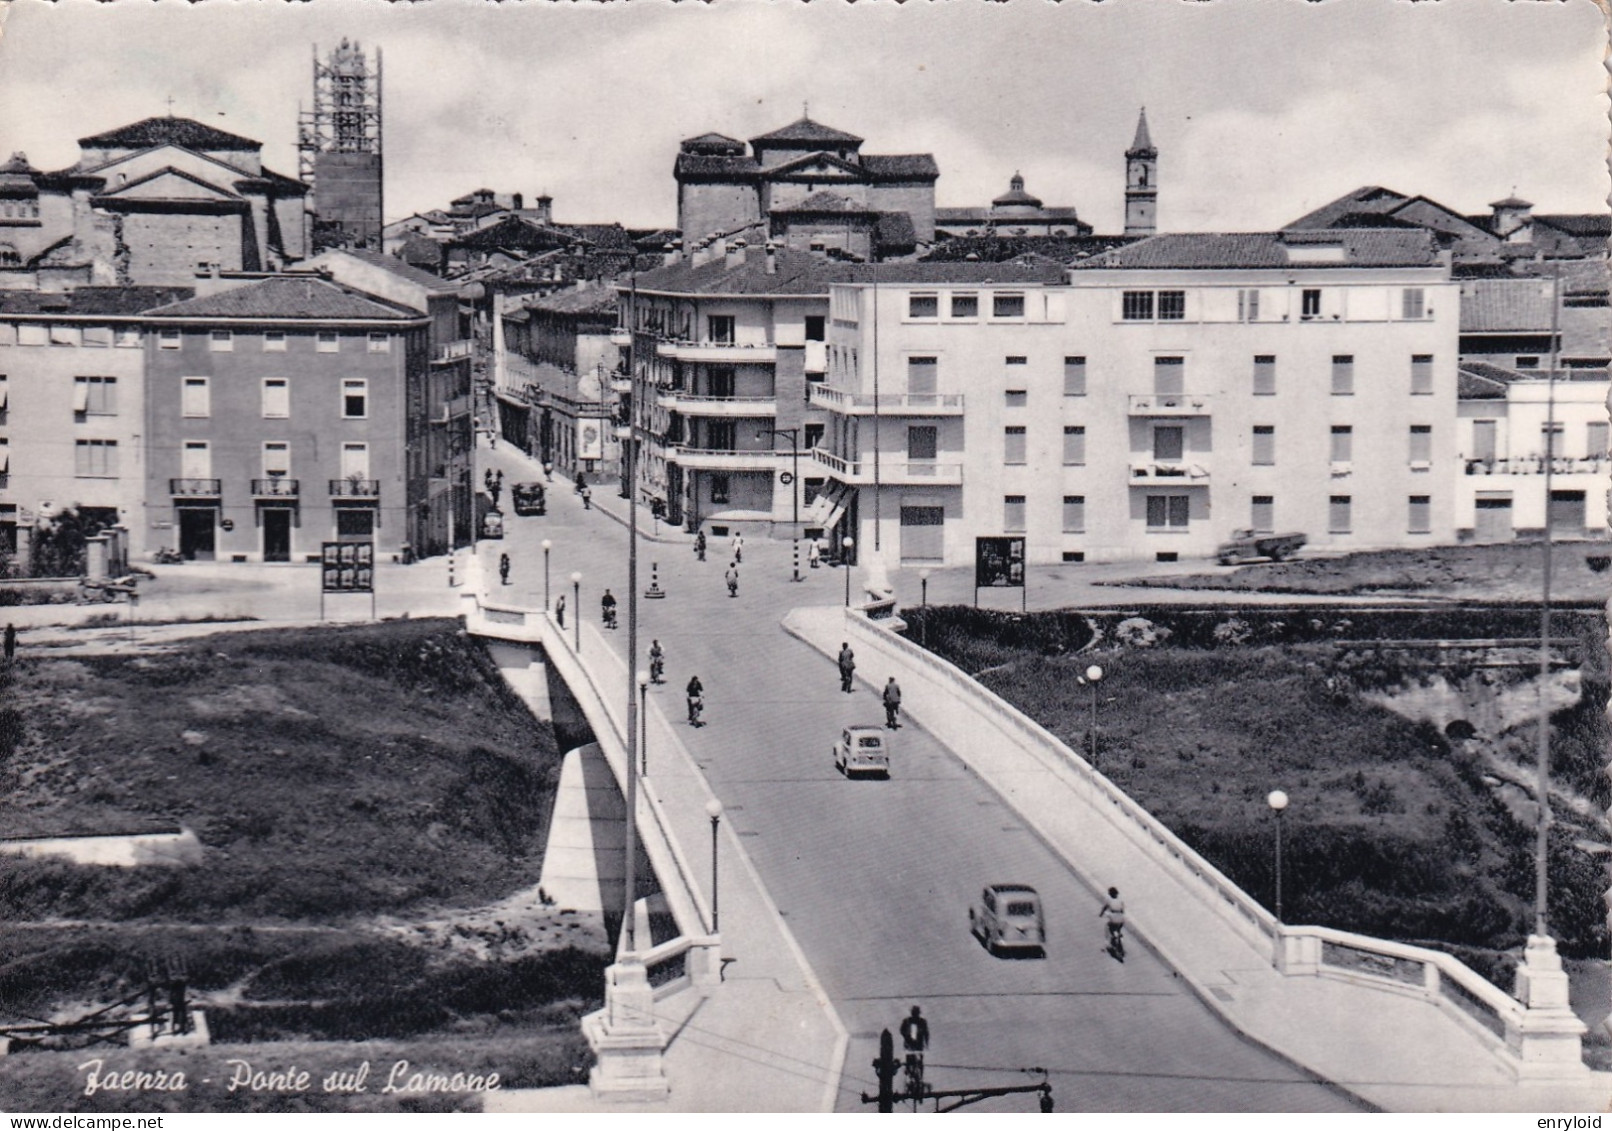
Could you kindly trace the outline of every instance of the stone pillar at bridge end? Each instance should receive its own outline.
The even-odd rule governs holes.
[[[596,1060],[589,1078],[590,1091],[596,1099],[611,1102],[654,1102],[666,1099],[670,1089],[662,1061],[667,1037],[655,1017],[654,991],[649,982],[646,968],[636,955],[627,954],[606,970],[605,1008],[584,1019],[583,1028]]]
[[[1549,936],[1531,935],[1527,941],[1524,960],[1517,968],[1515,995],[1524,1007],[1516,1023],[1508,1028],[1505,1040],[1520,1061],[1519,1070],[1524,1077],[1576,1076],[1586,1071],[1582,1060],[1581,1037],[1588,1029],[1569,1006],[1568,978],[1556,949],[1555,940]]]

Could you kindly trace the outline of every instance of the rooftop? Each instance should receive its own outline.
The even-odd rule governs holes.
[[[306,276],[276,276],[246,283],[212,294],[149,309],[146,313],[155,318],[256,318],[302,320],[412,320],[418,317],[416,312],[366,295],[323,279]]]
[[[27,314],[132,316],[154,307],[175,303],[191,297],[195,289],[187,287],[130,286],[126,287],[81,287],[65,292],[43,292],[28,290],[0,291],[0,314],[8,315]]]
[[[825,148],[840,148],[861,146],[863,138],[823,125],[804,117],[782,128],[751,139],[752,146],[785,144],[791,147],[814,146]]]
[[[1156,235],[1075,264],[1076,268],[1249,269],[1399,267],[1435,266],[1439,261],[1433,234],[1423,230],[1375,229],[1346,229],[1321,232],[1211,233]],[[1336,260],[1322,259],[1323,249],[1337,248]]]
[[[259,142],[223,131],[190,119],[170,117],[154,117],[101,134],[79,139],[78,145],[87,148],[120,148],[141,149],[170,144],[193,150],[208,151],[258,151],[262,148]]]

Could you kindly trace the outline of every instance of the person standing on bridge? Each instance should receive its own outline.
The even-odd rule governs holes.
[[[738,591],[739,575],[737,567],[738,561],[731,563],[725,574],[725,580],[730,598],[736,598]]]
[[[842,692],[851,693],[853,689],[853,679],[855,668],[854,653],[849,647],[848,642],[842,642],[842,646],[838,654],[837,662],[839,670]]]
[[[901,691],[895,677],[890,676],[884,689],[882,698],[887,717],[887,728],[892,729],[899,729],[900,725],[898,719],[901,703]]]
[[[733,559],[735,564],[742,564],[742,553],[744,545],[744,540],[741,533],[736,530],[732,539]]]
[[[557,597],[555,604],[555,615],[559,629],[564,629],[565,625],[566,597],[562,594]]]
[[[814,569],[820,568],[820,559],[821,555],[818,542],[814,540],[808,543],[808,560],[809,568]]]

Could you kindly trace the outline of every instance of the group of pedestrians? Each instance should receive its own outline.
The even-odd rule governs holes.
[[[882,692],[881,698],[886,714],[886,728],[891,729],[900,729],[899,714],[903,695],[895,676],[890,676]],[[840,690],[845,693],[852,693],[854,676],[856,665],[854,652],[847,642],[843,642],[836,659],[840,677]]]

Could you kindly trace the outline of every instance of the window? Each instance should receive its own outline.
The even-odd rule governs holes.
[[[1084,396],[1087,390],[1087,371],[1086,358],[1082,356],[1065,356],[1064,363],[1063,395],[1068,396]]]
[[[1253,394],[1258,395],[1274,395],[1276,391],[1276,355],[1255,355],[1253,373]]]
[[[1308,319],[1319,317],[1321,313],[1321,289],[1303,289],[1301,295],[1301,318]]]
[[[1161,396],[1178,395],[1184,393],[1184,357],[1154,357],[1154,393]]]
[[[366,442],[344,442],[342,446],[341,459],[341,472],[344,479],[368,480],[370,476],[369,447]]]
[[[1547,457],[1558,455],[1562,449],[1561,437],[1565,426],[1561,421],[1550,420],[1541,425],[1541,448]]]
[[[907,430],[907,456],[909,463],[932,461],[936,460],[938,447],[938,428],[932,426],[909,426]]]
[[[707,368],[707,395],[714,398],[731,399],[735,394],[736,377],[734,368],[730,366],[715,366]]]
[[[1026,428],[1022,426],[1010,426],[1005,428],[1004,441],[1004,463],[1011,465],[1021,465],[1026,463],[1027,457],[1027,441]]]
[[[87,327],[83,328],[82,344],[86,347],[93,348],[110,348],[112,340],[112,332],[111,327]]]
[[[367,336],[367,353],[389,353],[391,346],[391,335],[384,332],[370,332]]]
[[[228,330],[213,330],[210,334],[209,348],[211,352],[233,352],[233,332]]]
[[[1084,465],[1086,461],[1086,430],[1084,426],[1071,425],[1063,427],[1063,457],[1062,461],[1065,466],[1077,466]]]
[[[74,414],[103,416],[117,413],[116,393],[117,389],[116,377],[82,376],[75,378]]]
[[[359,378],[349,378],[342,381],[342,416],[348,419],[359,419],[367,417],[367,379]]]
[[[9,383],[6,374],[0,374],[0,415],[4,415],[7,411],[8,405]]]
[[[1005,392],[1005,408],[1020,408],[1027,407],[1027,391],[1010,389]]]
[[[826,341],[826,324],[825,317],[820,315],[807,315],[804,319],[804,336],[806,341]]]
[[[1158,293],[1157,299],[1158,305],[1158,319],[1163,320],[1183,320],[1185,316],[1185,292],[1177,290],[1163,290]]]
[[[1180,462],[1184,455],[1184,427],[1176,425],[1156,425],[1153,430],[1153,459],[1158,462]]]
[[[53,346],[79,347],[82,342],[82,334],[80,328],[75,326],[69,326],[53,325],[50,329],[50,341]]]
[[[1081,495],[1067,495],[1063,497],[1062,514],[1062,528],[1064,533],[1083,533],[1085,528],[1085,497]]]
[[[1026,531],[1026,497],[1022,495],[1006,495],[1004,499],[1003,524],[1004,532],[1013,533]]]
[[[114,348],[138,348],[142,345],[141,336],[141,331],[137,328],[117,328],[114,332]]]
[[[1433,355],[1425,354],[1412,355],[1411,364],[1411,394],[1416,395],[1429,395],[1433,393]]]
[[[267,352],[286,352],[287,334],[283,331],[265,331],[262,338],[262,351]]]
[[[1408,497],[1408,532],[1412,534],[1431,534],[1431,497],[1426,495],[1414,495]]]
[[[825,431],[825,425],[820,423],[808,423],[803,425],[802,449],[808,451],[821,445]]]
[[[971,293],[960,293],[951,295],[950,304],[950,316],[955,319],[970,319],[978,317],[978,296]]]
[[[1520,370],[1535,369],[1539,367],[1540,358],[1536,355],[1517,355],[1515,358],[1515,368]]]
[[[1006,366],[1010,367],[1027,365],[1027,356],[1021,356],[1013,355],[1005,357],[1004,362]],[[1010,375],[1015,371],[1010,368],[1009,371]]]
[[[50,339],[46,326],[35,324],[19,324],[17,328],[17,345],[22,346],[42,346],[47,345]],[[178,348],[176,335],[175,344],[172,348]]]
[[[1025,298],[1023,294],[1013,293],[999,293],[993,295],[992,315],[996,318],[1022,318],[1025,313]]]
[[[707,315],[707,338],[711,343],[729,345],[735,343],[736,325],[735,315]]]
[[[1122,295],[1122,319],[1151,321],[1154,316],[1154,296],[1152,291],[1124,291]]]
[[[1473,422],[1473,459],[1493,462],[1497,457],[1497,421],[1492,419],[1480,419]]]
[[[9,442],[7,438],[0,436],[0,479],[9,475]],[[0,546],[0,551],[15,552],[14,539]]]
[[[1609,453],[1609,421],[1593,421],[1586,424],[1586,456],[1590,458],[1600,457]],[[3,394],[0,394],[0,408],[3,408]],[[3,384],[0,384],[0,390],[3,390]]]
[[[183,417],[210,418],[210,382],[208,377],[201,377],[187,377],[183,379],[181,412]]]
[[[333,331],[319,331],[316,335],[316,351],[320,353],[332,353],[339,352],[339,335]]]
[[[280,478],[290,475],[289,443],[284,441],[266,441],[263,445],[262,465],[264,478]]]
[[[1351,532],[1352,512],[1352,497],[1345,495],[1335,495],[1329,497],[1328,525],[1330,534],[1346,534]]]
[[[1149,495],[1146,501],[1146,526],[1151,529],[1187,528],[1189,519],[1189,497],[1185,495]]]
[[[262,417],[267,418],[285,418],[289,416],[289,383],[287,378],[264,378],[262,386]]]
[[[1424,470],[1431,466],[1432,429],[1431,425],[1411,425],[1409,432],[1409,456],[1412,468]]]
[[[1275,460],[1274,425],[1254,425],[1253,429],[1252,462],[1254,466],[1274,466]]]
[[[1251,498],[1250,521],[1250,529],[1255,533],[1270,533],[1274,531],[1274,497],[1267,495],[1256,495]]]
[[[117,442],[113,440],[81,439],[75,441],[75,477],[109,478],[118,476]]]
[[[1334,355],[1332,359],[1331,376],[1331,391],[1333,395],[1352,395],[1354,391],[1354,355]]]
[[[713,474],[709,476],[710,496],[710,501],[715,504],[727,504],[729,500],[730,479],[727,474]]]
[[[908,357],[908,393],[916,395],[932,395],[937,391],[938,371],[938,359],[932,356]]]
[[[1348,463],[1352,461],[1352,425],[1334,425],[1331,429],[1330,453],[1329,457],[1332,463]]]
[[[1401,293],[1402,301],[1402,318],[1407,320],[1424,318],[1426,314],[1425,305],[1425,292],[1423,288],[1404,288]]]
[[[908,301],[908,318],[922,318],[926,319],[939,317],[939,296],[934,294],[911,294]]]
[[[1238,289],[1238,321],[1257,321],[1259,316],[1259,299],[1260,293],[1258,289]]]

